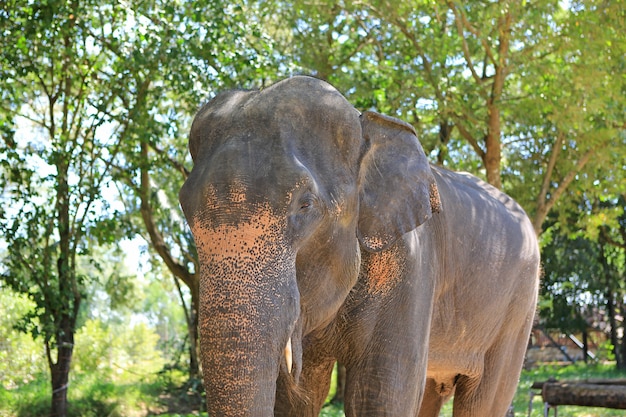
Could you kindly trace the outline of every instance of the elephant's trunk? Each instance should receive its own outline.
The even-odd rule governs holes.
[[[280,367],[287,373],[297,358],[289,357],[292,333],[299,315],[299,296],[295,276],[295,261],[287,252],[276,256],[252,256],[255,251],[262,250],[258,248],[228,257],[223,257],[217,262],[202,262],[200,286],[200,337],[202,361],[209,414],[213,416],[273,416],[276,390],[276,382]]]

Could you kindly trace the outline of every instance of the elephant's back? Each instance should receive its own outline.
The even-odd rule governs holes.
[[[483,181],[469,174],[452,172],[435,166],[433,170],[437,183],[442,203],[442,212],[434,216],[432,227],[436,249],[434,254],[439,271],[437,278],[431,335],[431,361],[428,367],[435,366],[437,362],[446,367],[456,362],[456,366],[475,369],[478,358],[503,334],[518,329],[533,311],[536,298],[539,266],[539,253],[537,241],[532,225],[523,209],[510,197]]]
[[[508,195],[482,180],[468,173],[451,171],[440,167],[432,167],[439,190],[442,204],[441,215],[439,221],[450,242],[456,241],[456,243],[471,242],[474,255],[482,254],[492,259],[499,256],[537,258],[539,254],[536,237],[531,222],[522,207]]]

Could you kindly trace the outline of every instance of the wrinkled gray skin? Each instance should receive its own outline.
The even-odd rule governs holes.
[[[190,149],[195,165],[180,193],[180,200],[196,242],[200,264],[200,348],[210,416],[317,416],[327,393],[333,364],[337,359],[347,367],[346,416],[437,416],[441,403],[454,391],[454,416],[504,416],[514,394],[534,314],[538,281],[539,253],[533,229],[522,209],[507,196],[473,176],[430,166],[410,124],[372,112],[358,113],[332,86],[310,77],[294,77],[259,92],[231,91],[218,96],[200,110],[191,128]]]

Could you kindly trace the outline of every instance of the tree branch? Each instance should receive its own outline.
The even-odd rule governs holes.
[[[493,53],[491,47],[488,43],[486,39],[483,38],[481,34],[476,28],[472,26],[463,13],[457,13],[457,9],[453,2],[448,0],[447,3],[449,7],[457,19],[459,15],[460,17],[463,28],[467,29],[471,33],[480,41],[484,48],[487,55],[494,65],[497,65],[497,60]],[[464,39],[465,39],[461,32],[460,35]],[[468,61],[468,66],[470,63]]]
[[[486,154],[485,150],[483,150],[478,142],[469,131],[465,128],[461,122],[463,119],[455,115],[455,126],[463,138],[468,141],[468,142],[481,159],[484,160]]]
[[[547,215],[562,195],[567,189],[573,181],[578,173],[584,168],[591,158],[596,152],[599,147],[595,147],[588,150],[578,161],[573,169],[568,172],[548,199],[547,194],[549,190],[550,177],[555,164],[557,156],[551,155],[547,171],[542,186],[540,197],[537,201],[537,210],[533,219],[533,226],[538,236],[541,231],[541,227]],[[549,170],[550,176],[547,175]],[[563,137],[561,141],[565,139]]]
[[[622,249],[626,249],[626,243],[620,242],[612,238],[608,233],[604,232],[603,233],[603,237],[606,243],[610,244],[611,245]]]
[[[539,194],[537,199],[537,203],[538,207],[545,205],[546,201],[547,194],[549,190],[552,176],[555,165],[559,155],[562,149],[562,144],[564,140],[564,134],[561,132],[559,132],[550,152],[550,156]]]
[[[172,158],[162,149],[161,149],[154,144],[150,144],[150,147],[159,155],[167,160],[176,170],[182,174],[185,180],[186,180],[190,173],[190,171],[181,163]]]
[[[443,105],[446,100],[435,78],[432,64],[426,55],[423,49],[418,41],[400,17],[396,16],[393,22],[410,42],[417,52],[422,61],[422,63],[427,79],[432,87],[439,102]]]
[[[592,148],[585,153],[578,161],[574,169],[569,172],[563,179],[557,188],[548,202],[548,209],[552,208],[553,206],[560,197],[575,178],[575,177],[584,167],[595,153],[597,149],[596,148]]]
[[[189,272],[186,267],[174,259],[163,237],[159,231],[153,216],[153,211],[150,204],[150,179],[147,166],[148,154],[148,145],[144,142],[141,143],[141,155],[142,159],[141,168],[141,175],[139,194],[141,202],[140,212],[150,238],[151,243],[168,268],[175,276],[183,281],[192,291],[196,283],[194,275]]]
[[[458,34],[462,41],[462,49],[465,60],[468,67],[474,79],[478,85],[482,84],[484,80],[476,71],[472,61],[467,40],[464,34],[464,24],[470,25],[469,24],[464,17],[459,18],[459,15],[456,8],[452,2],[447,2],[454,15]],[[480,88],[481,95],[484,96],[484,92]],[[486,64],[483,70],[485,70]]]

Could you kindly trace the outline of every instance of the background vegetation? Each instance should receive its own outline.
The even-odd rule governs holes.
[[[623,322],[626,286],[626,21],[624,1],[524,1],[462,2],[438,0],[386,1],[276,1],[48,0],[42,1],[8,0],[0,5],[0,400],[0,415],[145,415],[198,404],[199,370],[197,359],[197,264],[193,242],[178,207],[177,193],[191,166],[186,147],[188,127],[196,109],[218,91],[233,87],[262,88],[288,75],[309,74],[331,81],[358,109],[373,109],[407,120],[415,126],[432,162],[472,172],[509,193],[525,207],[541,240],[545,271],[540,306],[542,327],[566,333],[598,331],[609,340],[608,356],[619,370],[626,368],[626,342]]]

